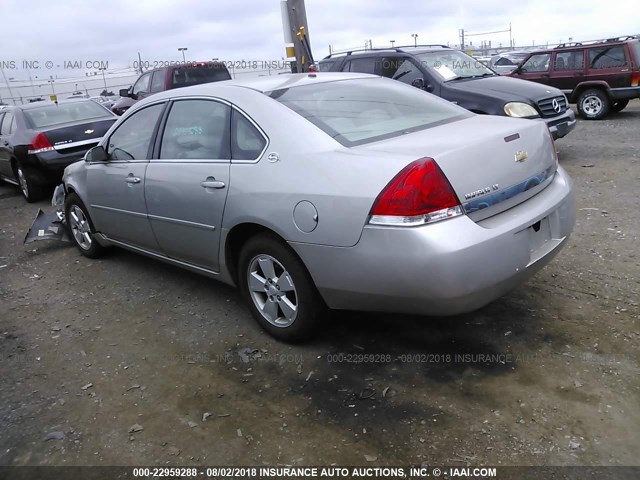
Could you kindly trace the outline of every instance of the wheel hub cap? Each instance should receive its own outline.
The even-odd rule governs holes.
[[[250,261],[247,276],[250,295],[254,304],[264,319],[274,326],[281,327],[288,327],[296,320],[298,309],[298,296],[292,278],[281,263],[273,257],[263,254],[255,257]]]
[[[81,208],[74,204],[69,211],[69,220],[73,236],[80,248],[87,250],[91,248],[92,242],[91,232],[89,223]]]

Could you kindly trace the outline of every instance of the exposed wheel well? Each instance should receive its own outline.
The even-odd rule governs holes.
[[[241,250],[247,241],[252,237],[261,233],[268,233],[278,238],[286,243],[284,239],[272,230],[259,224],[251,223],[245,223],[234,226],[226,237],[225,248],[225,262],[228,269],[235,284],[238,285],[238,276],[237,265]]]
[[[579,98],[582,93],[588,90],[599,90],[606,94],[610,98],[609,90],[602,85],[595,84],[597,85],[585,85],[581,86],[574,91],[569,99],[570,103],[577,103]]]

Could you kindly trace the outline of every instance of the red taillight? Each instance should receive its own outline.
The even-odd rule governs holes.
[[[389,183],[378,196],[370,212],[372,224],[417,225],[441,220],[463,214],[460,202],[449,182],[435,161],[430,158],[422,158],[411,163],[398,173]]]
[[[640,71],[634,71],[632,74],[631,82],[631,86],[637,87],[640,83]]]
[[[54,150],[54,148],[47,137],[44,133],[39,133],[32,141],[28,148],[29,154],[39,153],[41,152]]]

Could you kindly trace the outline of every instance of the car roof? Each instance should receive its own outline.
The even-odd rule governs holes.
[[[261,93],[288,88],[345,80],[350,80],[362,78],[375,78],[374,75],[354,73],[312,72],[313,73],[290,74],[286,74],[251,78],[247,79],[238,79],[207,83],[157,93],[150,97],[154,99],[171,98],[179,96],[204,95],[209,95],[217,93],[229,87],[240,87],[254,90]]]

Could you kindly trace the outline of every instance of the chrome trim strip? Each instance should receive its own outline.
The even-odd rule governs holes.
[[[539,173],[530,177],[519,183],[503,189],[497,192],[484,196],[479,197],[462,204],[465,213],[468,214],[484,209],[510,199],[550,180],[556,172],[556,166],[554,165]]]
[[[136,212],[125,210],[99,205],[91,204],[91,208],[95,208],[96,209],[109,211],[124,214],[126,214],[138,217],[144,218],[148,218],[147,214],[145,213]]]
[[[81,141],[63,144],[58,144],[53,147],[55,151],[63,150],[69,148],[73,148],[78,146],[82,146],[87,144],[94,143],[98,144],[102,138],[103,137],[97,137],[99,138],[94,138]]]
[[[165,222],[170,223],[195,227],[201,228],[212,231],[216,228],[215,226],[193,222],[171,218],[154,215],[148,214],[148,218],[151,220],[156,220]]]

